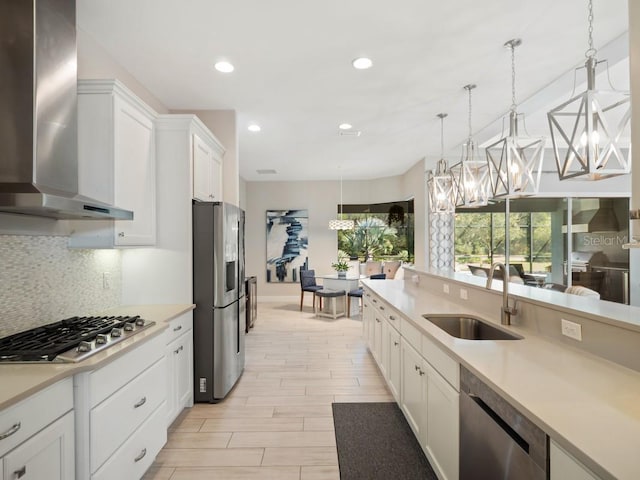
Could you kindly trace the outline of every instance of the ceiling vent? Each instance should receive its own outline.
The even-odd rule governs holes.
[[[277,174],[277,171],[274,169],[257,169],[256,172],[260,175],[272,175]]]
[[[358,137],[360,136],[362,132],[358,130],[340,130],[338,133],[339,136],[347,136]]]

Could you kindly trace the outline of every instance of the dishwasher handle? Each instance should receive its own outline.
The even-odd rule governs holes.
[[[523,438],[506,422],[495,412],[479,397],[473,394],[468,394],[469,398],[479,407],[513,440],[529,455],[529,443]]]

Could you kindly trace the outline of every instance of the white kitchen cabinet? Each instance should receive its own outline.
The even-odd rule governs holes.
[[[167,417],[166,422],[167,428],[185,408],[193,405],[193,346],[192,313],[190,312],[171,321],[167,333],[167,342],[165,355],[167,359]]]
[[[0,412],[0,478],[13,480],[17,478],[30,479],[49,478],[53,479],[70,480],[75,479],[74,458],[74,423],[73,402],[73,384],[70,377],[51,386]]]
[[[402,364],[401,397],[401,407],[409,424],[421,445],[424,445],[426,437],[426,407],[427,385],[426,370],[421,356],[403,337],[401,340]]]
[[[55,480],[73,480],[75,476],[74,469],[74,423],[73,412],[69,412],[7,454],[3,460],[3,472],[6,479],[12,479],[36,480],[40,479]]]
[[[376,310],[375,311],[373,326],[373,348],[372,353],[378,364],[384,376],[385,374],[384,369],[384,365],[382,361],[382,332],[383,318],[381,314]]]
[[[69,246],[83,248],[104,248],[154,245],[156,241],[156,155],[154,122],[157,114],[117,80],[80,80],[78,84],[78,143],[79,165],[79,196],[134,212],[133,220],[74,221]]]
[[[365,292],[363,299],[363,331],[364,339],[368,346],[371,352],[373,349],[374,328],[373,324],[375,323],[375,309],[371,301],[371,294],[366,292]]]
[[[210,141],[206,141],[195,133],[193,135],[193,198],[202,201],[222,201],[222,162],[221,151],[218,145]]]
[[[400,402],[401,382],[402,371],[401,366],[402,362],[401,343],[401,338],[399,332],[389,324],[388,326],[388,334],[387,338],[388,352],[387,382],[392,394],[398,403]]]
[[[429,459],[434,469],[442,474],[442,478],[450,480],[458,480],[459,464],[459,393],[440,375],[427,363],[426,414],[426,448]]]
[[[552,438],[550,444],[550,480],[596,480],[599,478],[591,472],[577,460],[556,443]]]
[[[158,335],[99,369],[78,374],[74,378],[74,400],[76,416],[76,466],[77,478],[89,479],[100,478],[125,478],[110,475],[120,469],[114,465],[123,463],[130,466],[132,472],[145,472],[166,441],[166,422],[167,368],[165,356],[166,340],[165,335]],[[155,418],[156,426],[147,427],[149,418]],[[138,450],[132,455],[132,449]]]

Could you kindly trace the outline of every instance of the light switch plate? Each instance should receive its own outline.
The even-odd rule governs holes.
[[[460,288],[460,298],[464,300],[467,300],[468,298],[468,293],[467,289]]]
[[[581,325],[561,318],[561,326],[562,334],[578,341],[582,341]]]
[[[447,294],[449,294],[449,285],[448,283],[444,283],[443,286],[443,292]]]

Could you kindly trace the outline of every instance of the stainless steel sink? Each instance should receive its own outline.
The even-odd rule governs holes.
[[[503,330],[475,317],[456,315],[432,315],[426,314],[422,316],[450,335],[460,339],[473,340],[518,340],[524,337]]]

